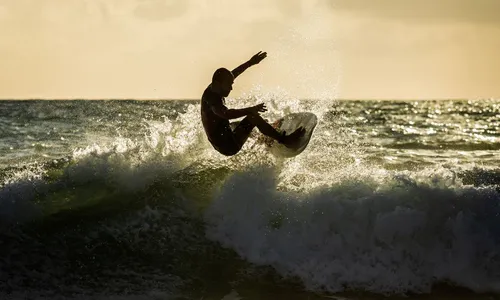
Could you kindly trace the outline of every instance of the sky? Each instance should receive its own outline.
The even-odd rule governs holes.
[[[257,66],[253,66],[237,79],[231,97],[244,97],[256,92],[281,91],[300,98],[345,99],[407,99],[500,98],[500,0],[202,0],[0,0],[0,99],[42,98],[47,99],[107,99],[111,98],[162,99],[197,99],[209,83],[214,70],[219,67],[235,68],[259,51],[267,51],[268,57]]]

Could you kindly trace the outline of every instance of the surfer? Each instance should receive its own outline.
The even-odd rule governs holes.
[[[231,71],[225,68],[220,68],[215,71],[212,77],[212,82],[205,90],[202,96],[201,103],[201,119],[208,139],[214,148],[223,155],[230,156],[237,154],[245,143],[253,129],[257,127],[261,133],[287,146],[291,146],[296,141],[305,134],[305,130],[302,126],[287,136],[285,132],[280,133],[271,125],[262,118],[259,113],[267,111],[266,105],[262,103],[254,106],[240,109],[228,109],[225,105],[225,97],[227,97],[232,89],[234,79],[242,73],[248,68],[261,62],[267,55],[267,53],[260,51],[252,57],[246,62]],[[229,120],[241,117],[246,117],[238,124],[234,123],[235,128],[231,129]]]

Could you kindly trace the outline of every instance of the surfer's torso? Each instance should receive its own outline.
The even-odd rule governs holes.
[[[229,120],[223,118],[214,113],[212,109],[213,106],[217,106],[224,105],[224,98],[220,95],[212,91],[209,85],[205,90],[201,99],[201,115],[202,123],[208,139],[213,146],[217,149],[221,149],[230,142],[233,142],[232,130],[229,125]]]

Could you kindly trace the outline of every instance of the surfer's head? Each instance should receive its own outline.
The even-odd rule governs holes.
[[[228,69],[224,68],[218,68],[214,73],[212,79],[212,87],[215,91],[219,93],[224,97],[228,96],[231,90],[232,90],[232,86],[234,82],[234,77],[232,73]]]

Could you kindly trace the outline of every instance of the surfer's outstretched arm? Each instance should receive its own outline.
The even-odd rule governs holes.
[[[259,51],[258,53],[253,56],[252,57],[251,59],[246,62],[242,64],[236,68],[231,72],[235,78],[238,76],[251,66],[257,64],[261,61],[266,57],[267,57],[267,53],[265,52]]]

